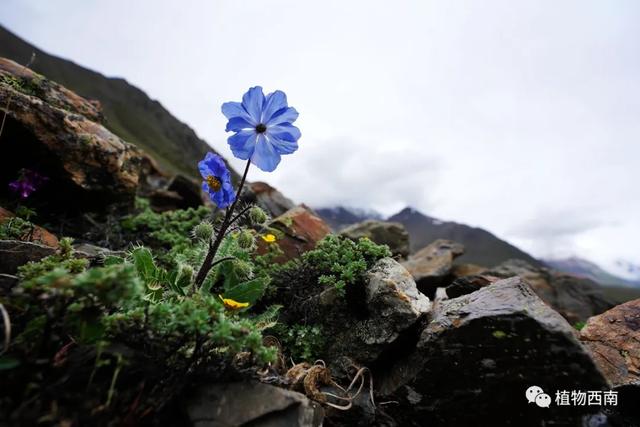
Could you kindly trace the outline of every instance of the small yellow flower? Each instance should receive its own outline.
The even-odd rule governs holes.
[[[232,299],[225,298],[224,299],[222,295],[219,295],[219,297],[222,301],[225,307],[226,308],[230,310],[237,310],[248,307],[250,303],[243,303],[236,301]]]
[[[267,235],[262,235],[261,238],[267,243],[272,243],[276,242],[277,239],[275,235],[273,234],[265,234]]]

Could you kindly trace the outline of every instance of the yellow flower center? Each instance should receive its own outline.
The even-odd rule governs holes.
[[[267,243],[272,243],[276,242],[277,239],[275,235],[273,234],[267,234],[260,237]]]
[[[219,178],[216,177],[212,175],[208,175],[206,179],[206,182],[210,188],[211,189],[215,192],[219,191],[221,188],[222,184]]]

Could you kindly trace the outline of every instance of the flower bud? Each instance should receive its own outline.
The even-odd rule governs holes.
[[[237,273],[239,276],[246,277],[250,277],[253,273],[253,269],[251,264],[245,261],[239,260],[235,260],[233,264],[234,269]]]
[[[195,226],[193,230],[193,235],[196,239],[207,242],[211,240],[214,231],[213,226],[210,222],[206,221],[202,221],[202,222]]]
[[[264,210],[257,206],[253,206],[250,211],[249,214],[250,219],[253,225],[261,225],[265,223],[268,219],[267,215],[264,211]]]
[[[238,238],[238,246],[243,249],[249,249],[253,246],[254,242],[254,237],[252,233],[248,230],[244,230],[239,233],[237,240]]]

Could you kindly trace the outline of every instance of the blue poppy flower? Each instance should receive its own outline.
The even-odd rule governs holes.
[[[203,179],[202,189],[209,194],[210,199],[220,208],[225,208],[235,201],[236,195],[233,187],[231,183],[231,177],[230,173],[221,157],[210,152],[198,163],[198,167]]]
[[[222,111],[229,121],[226,126],[226,132],[232,131],[236,133],[228,138],[228,142],[235,157],[244,160],[250,159],[252,163],[262,170],[268,172],[274,171],[281,159],[281,155],[291,154],[298,149],[297,141],[301,135],[299,129],[291,124],[298,118],[298,112],[292,107],[288,106],[285,93],[281,91],[276,91],[265,96],[260,85],[249,89],[244,95],[241,102],[227,102],[222,105]]]

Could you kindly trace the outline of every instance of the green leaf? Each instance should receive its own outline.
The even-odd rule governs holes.
[[[153,256],[150,250],[144,247],[137,247],[131,253],[131,258],[136,269],[141,278],[147,283],[157,280],[158,270],[153,260]]]
[[[19,360],[9,356],[4,356],[0,357],[0,371],[5,370],[9,370],[14,368],[20,365],[20,361]]]
[[[251,304],[255,303],[264,293],[269,279],[260,277],[237,285],[231,288],[224,293],[224,298],[228,298],[243,303],[247,302]]]

